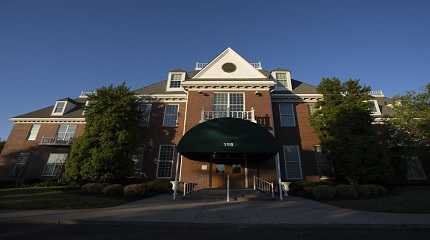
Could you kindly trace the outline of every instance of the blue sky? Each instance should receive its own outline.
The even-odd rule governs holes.
[[[133,89],[165,78],[169,69],[179,67],[191,70],[196,61],[206,62],[227,47],[231,47],[250,61],[261,61],[264,68],[285,67],[291,69],[294,78],[317,85],[321,77],[332,76],[343,78],[356,78],[376,89],[383,89],[386,95],[402,94],[407,90],[421,89],[430,79],[430,1],[365,1],[361,0],[337,1],[201,1],[84,1],[40,0],[36,1],[2,0],[0,4],[0,137],[6,138],[10,130],[10,117],[52,104],[57,98],[78,96],[81,90],[90,90],[105,85],[126,82]]]

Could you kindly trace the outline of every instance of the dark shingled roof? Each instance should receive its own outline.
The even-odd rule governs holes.
[[[167,80],[163,80],[158,82],[157,82],[141,88],[134,90],[133,92],[138,95],[161,94],[182,94],[186,92],[182,91],[166,91],[167,82],[169,82]]]
[[[61,116],[51,116],[51,114],[53,110],[54,105],[36,110],[31,112],[16,116],[13,118],[81,118],[83,117],[82,113],[84,109],[83,108],[85,105],[85,99],[76,99],[64,98],[60,100],[57,101],[59,101],[68,100],[74,104],[76,105],[73,108],[66,112]]]
[[[317,87],[313,85],[308,84],[301,81],[296,80],[292,79],[292,91],[286,90],[275,90],[274,93],[294,94],[318,94]]]

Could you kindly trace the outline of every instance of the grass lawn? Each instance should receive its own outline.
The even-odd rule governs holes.
[[[333,205],[344,208],[360,210],[383,212],[404,213],[430,213],[430,186],[408,186],[404,187],[400,187],[396,188],[392,191],[386,196],[379,198],[368,199],[346,200],[335,200],[329,201],[326,203]]]
[[[73,209],[92,208],[109,207],[119,205],[126,202],[125,199],[108,197],[101,195],[100,196],[90,195],[80,193],[79,189],[73,189],[65,187],[31,187],[27,188],[16,188],[0,189],[0,209]]]

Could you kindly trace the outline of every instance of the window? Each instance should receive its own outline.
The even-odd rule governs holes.
[[[170,104],[165,106],[164,117],[163,122],[163,126],[168,127],[176,127],[177,125],[178,113],[178,109],[179,105],[175,104]]]
[[[369,110],[371,111],[371,115],[377,116],[381,115],[381,113],[378,102],[376,101],[378,100],[369,100],[367,101],[369,104]]]
[[[53,110],[52,115],[63,115],[63,113],[64,113],[67,102],[65,101],[57,101],[55,105]]]
[[[139,114],[140,118],[140,126],[144,127],[148,127],[149,126],[150,116],[151,112],[152,104],[142,103],[140,103],[138,107]]]
[[[32,126],[29,134],[27,140],[32,141],[36,140],[39,130],[41,125],[39,124],[33,124]]]
[[[69,140],[73,138],[74,137],[77,125],[71,124],[61,124],[58,129],[57,132],[57,139],[60,140]]]
[[[180,88],[182,76],[182,74],[178,73],[172,73],[170,78],[170,83],[169,87],[172,88]]]
[[[11,172],[12,177],[15,177],[20,178],[23,174],[25,169],[26,163],[27,163],[30,156],[30,153],[28,152],[19,152],[16,156],[16,160]]]
[[[137,147],[136,151],[132,156],[132,161],[134,162],[135,168],[135,175],[138,176],[145,176],[145,174],[143,170],[143,163],[145,151],[145,149],[144,145],[142,145]]]
[[[49,156],[48,160],[42,173],[42,176],[59,176],[62,174],[64,167],[65,162],[68,154],[66,153],[51,153]]]
[[[277,82],[283,86],[284,87],[288,89],[289,88],[288,86],[288,82],[287,73],[285,72],[278,72],[275,74]]]
[[[299,146],[295,145],[284,145],[283,148],[284,155],[285,169],[285,176],[290,180],[295,180],[302,179],[302,171],[301,166],[300,151]]]
[[[283,127],[295,127],[296,125],[295,121],[294,106],[292,103],[280,103],[279,106],[280,122],[280,126]]]
[[[242,118],[245,117],[244,114],[244,94],[242,93],[216,93],[214,94],[213,103],[213,110],[215,113],[215,118],[228,117]]]
[[[322,177],[329,177],[333,175],[333,166],[330,161],[326,157],[323,153],[320,145],[315,145],[314,148],[314,154],[315,160],[317,167],[319,176]]]
[[[175,157],[175,145],[160,145],[159,150],[159,155],[157,163],[157,178],[171,178],[172,174],[172,167]]]
[[[309,115],[311,116],[318,110],[316,106],[316,103],[308,103],[308,105]]]

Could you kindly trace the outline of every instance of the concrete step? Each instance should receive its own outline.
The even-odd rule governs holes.
[[[251,189],[231,189],[230,192],[230,200],[233,201],[246,200],[250,201],[255,200],[273,200],[271,193],[265,193]],[[219,201],[226,200],[226,189],[203,189],[196,191],[186,196],[182,199],[201,200],[206,200]]]

